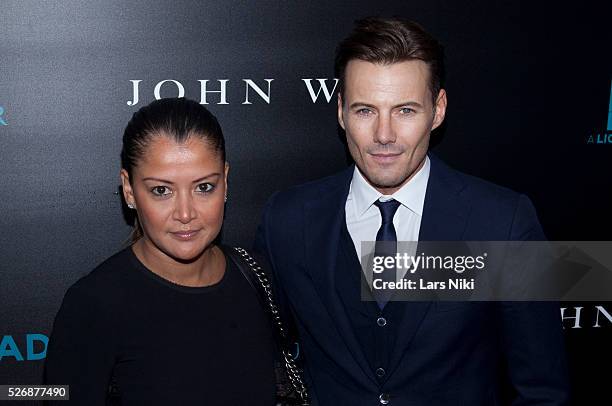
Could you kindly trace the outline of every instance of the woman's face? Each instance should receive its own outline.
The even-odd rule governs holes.
[[[162,254],[181,262],[187,262],[197,259],[216,237],[221,229],[224,212],[224,197],[226,193],[229,166],[223,161],[219,152],[197,137],[189,137],[185,143],[180,144],[166,136],[159,136],[152,139],[133,171],[131,180],[125,170],[121,171],[123,189],[126,202],[135,205],[144,236],[142,240],[143,248],[154,254]]]

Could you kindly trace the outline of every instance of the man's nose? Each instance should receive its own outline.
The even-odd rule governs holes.
[[[376,125],[376,129],[374,137],[374,141],[381,144],[386,144],[393,143],[397,140],[392,127],[391,117],[390,113],[386,113],[382,114],[379,114],[378,119]]]

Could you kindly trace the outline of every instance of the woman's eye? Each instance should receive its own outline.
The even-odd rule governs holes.
[[[151,189],[151,191],[154,195],[159,196],[165,196],[171,194],[171,192],[169,188],[165,186],[156,186]]]
[[[215,186],[210,183],[202,183],[197,186],[197,190],[200,192],[207,193],[211,192],[214,188],[214,187]]]

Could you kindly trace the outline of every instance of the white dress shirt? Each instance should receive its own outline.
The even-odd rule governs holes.
[[[398,241],[418,241],[426,191],[430,172],[430,160],[426,156],[424,165],[408,182],[392,195],[384,195],[369,184],[356,166],[354,172],[345,206],[346,222],[349,233],[353,241],[357,255],[361,261],[363,255],[361,247],[361,241],[374,241],[382,222],[380,211],[374,204],[375,200],[386,201],[394,199],[401,203],[394,216],[393,221]]]

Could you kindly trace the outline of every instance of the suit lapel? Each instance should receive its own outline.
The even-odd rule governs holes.
[[[464,186],[460,178],[447,166],[434,156],[430,154],[431,165],[419,235],[419,241],[458,241],[462,239],[469,215],[470,206],[460,193]],[[405,309],[402,321],[402,325],[395,343],[390,369],[391,373],[398,367],[403,356],[408,348],[431,306],[432,302],[404,302]],[[396,306],[403,303],[395,303]]]
[[[419,241],[458,241],[462,239],[470,209],[470,205],[460,193],[465,186],[463,182],[454,171],[436,157],[430,154],[431,165],[430,176],[428,182],[419,236]]]
[[[324,191],[315,199],[305,204],[305,214],[306,224],[305,228],[306,256],[308,263],[307,269],[326,308],[355,363],[372,382],[377,382],[364,355],[336,290],[335,277],[337,258],[340,248],[340,237],[344,219],[345,204],[348,193],[354,167],[353,166],[338,175],[337,180],[332,187]],[[351,372],[355,368],[348,365],[347,370]],[[355,375],[356,379],[364,375]]]

